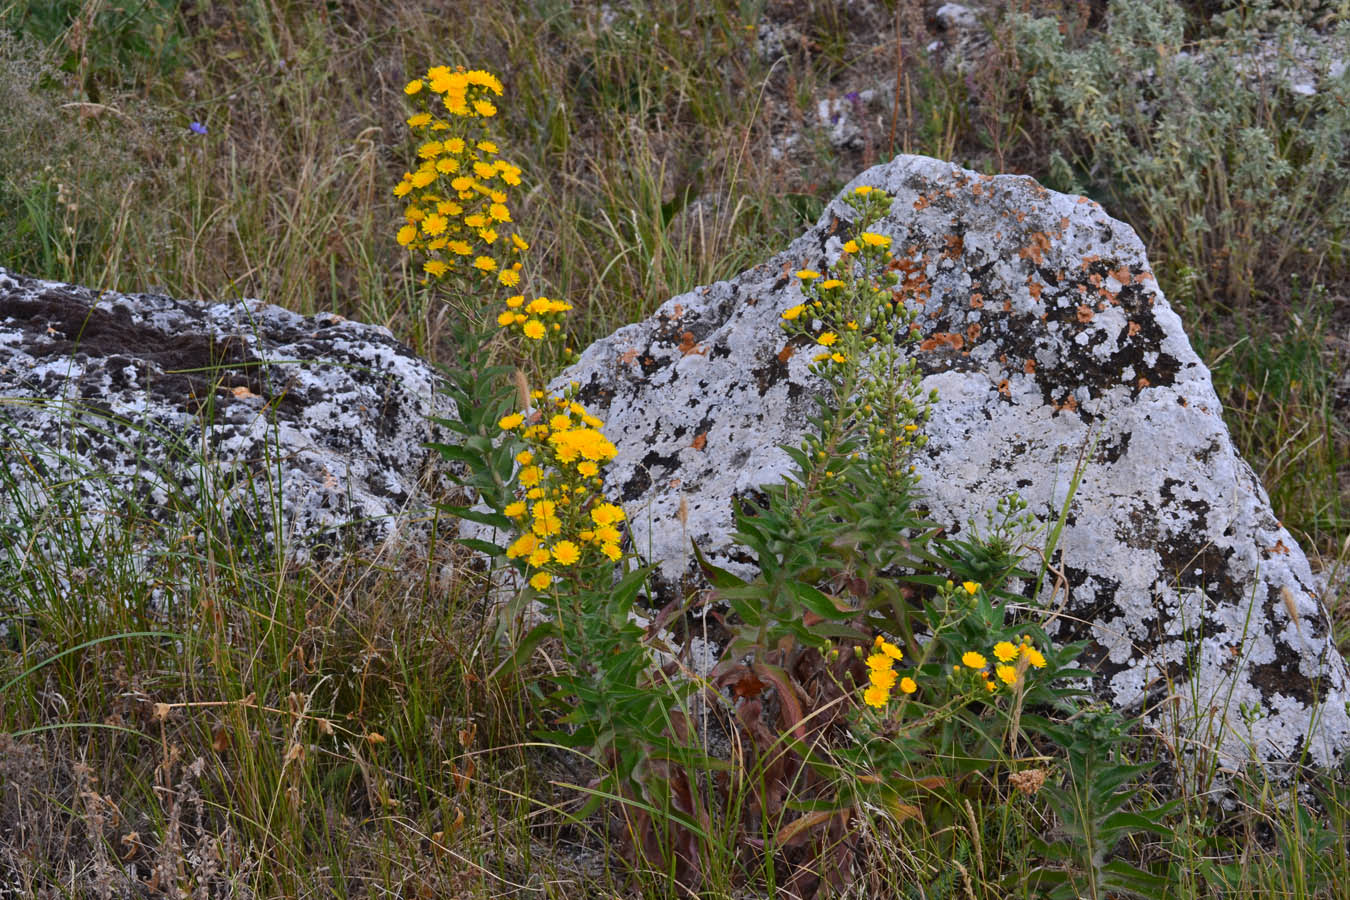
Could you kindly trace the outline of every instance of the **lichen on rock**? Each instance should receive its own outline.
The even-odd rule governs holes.
[[[1052,631],[1059,640],[1089,639],[1083,663],[1094,672],[1094,691],[1120,709],[1143,713],[1165,733],[1210,746],[1226,766],[1337,763],[1350,743],[1345,662],[1337,650],[1305,556],[1275,517],[1259,481],[1233,448],[1209,375],[1160,290],[1138,236],[1087,198],[1050,192],[1028,177],[980,175],[927,157],[903,156],[861,174],[844,191],[868,184],[894,196],[891,214],[873,229],[891,236],[898,261],[920,281],[917,357],[927,388],[939,392],[918,466],[922,501],[953,536],[1009,492],[1018,491],[1044,524],[1058,519],[1080,460],[1083,472],[1053,562],[1069,592]],[[618,451],[605,486],[627,503],[635,549],[656,564],[662,593],[673,595],[697,583],[690,540],[720,565],[748,576],[753,560],[733,542],[733,501],[785,476],[791,462],[779,446],[799,442],[820,385],[779,327],[780,313],[803,300],[793,270],[824,268],[838,256],[850,210],[836,197],[816,225],[768,263],[668,300],[653,316],[594,343],[559,380],[579,382],[583,402],[602,418]],[[1052,600],[1048,582],[1039,603]]]

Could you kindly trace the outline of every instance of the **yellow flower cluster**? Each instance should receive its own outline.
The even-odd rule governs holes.
[[[992,651],[996,661],[991,673],[988,659],[980,652],[968,651],[963,654],[960,666],[954,666],[954,671],[960,672],[963,667],[978,672],[987,692],[996,691],[999,682],[1012,686],[1019,681],[1027,667],[1042,668],[1046,665],[1046,660],[1042,653],[1033,646],[1029,635],[1023,635],[1020,644],[1005,640],[995,644]],[[966,585],[975,584],[967,581]]]
[[[487,72],[454,70],[439,65],[405,87],[406,94],[417,98],[423,108],[406,121],[419,140],[417,170],[405,173],[393,193],[406,201],[403,226],[398,230],[397,243],[424,257],[421,269],[429,279],[441,279],[453,272],[494,278],[501,285],[512,288],[520,282],[522,263],[513,258],[529,248],[523,237],[505,228],[512,223],[506,188],[521,185],[521,169],[498,157],[498,148],[483,129],[483,120],[496,114],[496,107],[487,98],[504,92],[500,81]],[[445,119],[427,94],[440,96],[439,106],[451,117]]]
[[[602,422],[569,397],[549,398],[537,390],[531,396],[543,407],[528,414],[517,412],[504,417],[497,423],[503,431],[518,433],[528,447],[517,455],[519,485],[524,489],[523,496],[505,508],[520,535],[506,550],[508,557],[527,561],[530,586],[542,591],[577,567],[592,565],[604,559],[614,562],[621,558],[623,509],[607,500],[599,490],[602,483],[601,468],[616,456],[616,447],[601,433]]]
[[[811,360],[825,372],[848,363],[849,359],[877,342],[877,335],[894,325],[895,304],[883,307],[876,299],[890,296],[879,276],[892,257],[890,250],[891,238],[864,230],[858,238],[843,243],[841,256],[826,275],[806,267],[796,272],[806,302],[792,306],[781,314],[785,328],[798,333],[812,334],[817,326],[824,330],[814,338],[820,349]],[[858,207],[889,202],[888,194],[865,187],[856,188],[851,202]],[[838,331],[855,332],[849,339],[840,343]]]
[[[903,653],[898,647],[878,635],[875,640],[872,653],[865,660],[869,676],[869,686],[864,690],[863,697],[865,703],[875,708],[885,707],[889,701],[891,693],[897,686],[904,694],[913,694],[917,689],[917,685],[912,677],[899,677],[893,665],[903,658]]]
[[[506,329],[517,330],[526,338],[536,341],[543,340],[548,334],[561,332],[563,315],[572,309],[572,305],[564,301],[553,300],[540,296],[526,303],[523,295],[515,295],[505,301],[506,309],[497,316],[497,324]]]

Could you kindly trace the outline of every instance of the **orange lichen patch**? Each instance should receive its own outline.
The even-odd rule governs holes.
[[[777,355],[777,359],[780,364],[786,364],[795,353],[795,348],[790,342],[781,349]]]
[[[684,311],[684,307],[680,304],[676,303],[673,307],[673,317],[678,318],[682,316]]]
[[[703,354],[705,351],[695,340],[692,332],[686,331],[681,334],[681,342],[678,348],[683,356],[687,356],[691,354]]]
[[[1000,381],[998,388],[999,394],[1005,398],[1011,398],[1010,382],[1005,378]]]
[[[1100,288],[1103,282],[1103,279],[1101,275],[1097,273],[1090,273],[1087,280],[1095,287]]]
[[[1027,359],[1023,365],[1023,371],[1027,374],[1034,374],[1036,366],[1034,359]]]
[[[1291,550],[1280,538],[1276,545],[1268,549],[1267,552],[1271,554],[1286,555],[1290,554]]]
[[[966,330],[966,339],[973,345],[977,340],[982,330],[982,329],[979,323],[970,323]]]
[[[1088,305],[1078,305],[1076,312],[1076,316],[1079,323],[1085,324],[1091,322],[1094,316],[1093,310]]]
[[[1017,222],[1020,224],[1025,221],[1026,215],[1023,211],[1019,210],[1014,211],[1013,215]]]
[[[1034,232],[1029,237],[1031,242],[1019,250],[1019,256],[1024,259],[1028,259],[1038,265],[1043,264],[1045,252],[1050,249],[1051,236],[1044,232]]]
[[[970,306],[975,309],[981,308],[984,306],[983,295],[977,292],[970,295]]]
[[[1137,381],[1137,387],[1141,390],[1150,386],[1150,382],[1145,376],[1140,376]]]
[[[1061,217],[1059,225],[1059,234],[1062,236],[1064,232],[1068,229],[1070,222],[1069,217]]]
[[[701,433],[696,435],[690,445],[690,447],[698,451],[704,450],[706,443],[706,433]]]
[[[1139,333],[1141,326],[1137,323],[1133,321],[1128,322],[1127,335],[1128,337],[1132,337]]]
[[[946,332],[937,332],[921,342],[918,348],[925,353],[942,348],[958,351],[963,349],[965,340],[961,334]]]
[[[1132,282],[1133,278],[1128,265],[1122,265],[1120,268],[1108,274],[1123,286],[1127,286]]]
[[[964,242],[961,235],[952,234],[947,236],[945,240],[946,247],[942,254],[954,260],[961,256],[964,250]]]
[[[1055,407],[1056,411],[1064,411],[1073,412],[1077,410],[1078,404],[1075,396],[1071,392],[1063,402]]]
[[[917,212],[921,211],[927,208],[931,205],[931,198],[924,194],[920,194],[913,203],[913,209]]]
[[[1005,312],[1011,312],[1012,308],[1011,300],[1005,299],[1002,304],[1002,310]]]
[[[1028,278],[1027,283],[1028,290],[1033,300],[1039,301],[1044,287],[1041,283],[1033,278]]]
[[[244,386],[237,386],[231,389],[231,393],[235,398],[240,399],[251,398],[260,396]]]
[[[620,355],[620,361],[624,364],[632,364],[637,358],[639,351],[635,348],[626,351]]]

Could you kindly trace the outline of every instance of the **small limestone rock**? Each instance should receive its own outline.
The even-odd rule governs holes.
[[[1068,600],[1051,631],[1061,641],[1090,640],[1083,664],[1095,672],[1094,692],[1124,711],[1143,712],[1164,730],[1216,747],[1223,764],[1336,764],[1350,745],[1346,674],[1304,553],[1275,517],[1260,482],[1234,449],[1207,371],[1161,293],[1136,233],[1085,198],[1053,193],[1027,177],[984,176],[929,158],[904,156],[865,172],[848,185],[881,187],[895,197],[891,213],[875,227],[930,288],[918,315],[923,338],[914,350],[928,388],[939,394],[919,459],[920,492],[933,517],[955,534],[1010,492],[1018,491],[1044,524],[1057,520],[1081,454],[1086,464],[1054,561],[1067,580]],[[837,257],[851,210],[836,198],[813,228],[766,264],[667,301],[652,317],[594,343],[560,380],[580,383],[582,400],[602,418],[618,452],[605,487],[627,505],[636,549],[658,565],[661,591],[671,596],[698,582],[689,547],[691,538],[717,564],[750,576],[753,560],[731,541],[733,499],[783,478],[791,463],[779,445],[799,443],[820,384],[808,371],[809,353],[792,353],[779,327],[781,311],[802,301],[795,269],[823,269]]]
[[[443,488],[444,473],[424,442],[447,439],[426,417],[452,414],[449,399],[438,393],[436,372],[384,329],[329,314],[306,317],[254,300],[209,304],[149,294],[127,295],[32,279],[0,269],[0,443],[9,482],[22,496],[0,492],[0,520],[13,524],[22,505],[30,516],[57,503],[78,504],[91,527],[136,505],[151,519],[193,533],[204,508],[219,509],[223,523],[251,523],[241,536],[270,547],[280,537],[290,559],[321,559],[340,549],[370,557],[395,538],[416,538],[432,497]]]

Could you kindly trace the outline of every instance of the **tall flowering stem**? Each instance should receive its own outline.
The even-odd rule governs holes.
[[[522,185],[522,169],[502,157],[491,127],[504,91],[500,79],[488,72],[435,66],[403,89],[417,111],[406,120],[416,144],[417,168],[404,174],[392,192],[404,201],[403,222],[395,238],[413,256],[422,287],[447,294],[473,333],[491,321],[518,344],[519,355],[532,359],[538,372],[551,363],[566,362],[571,352],[561,348],[564,338],[563,315],[573,308],[567,302],[543,297],[527,298],[523,288],[526,282],[525,255],[531,245],[516,228],[510,194]],[[506,293],[504,302],[493,299]]]

